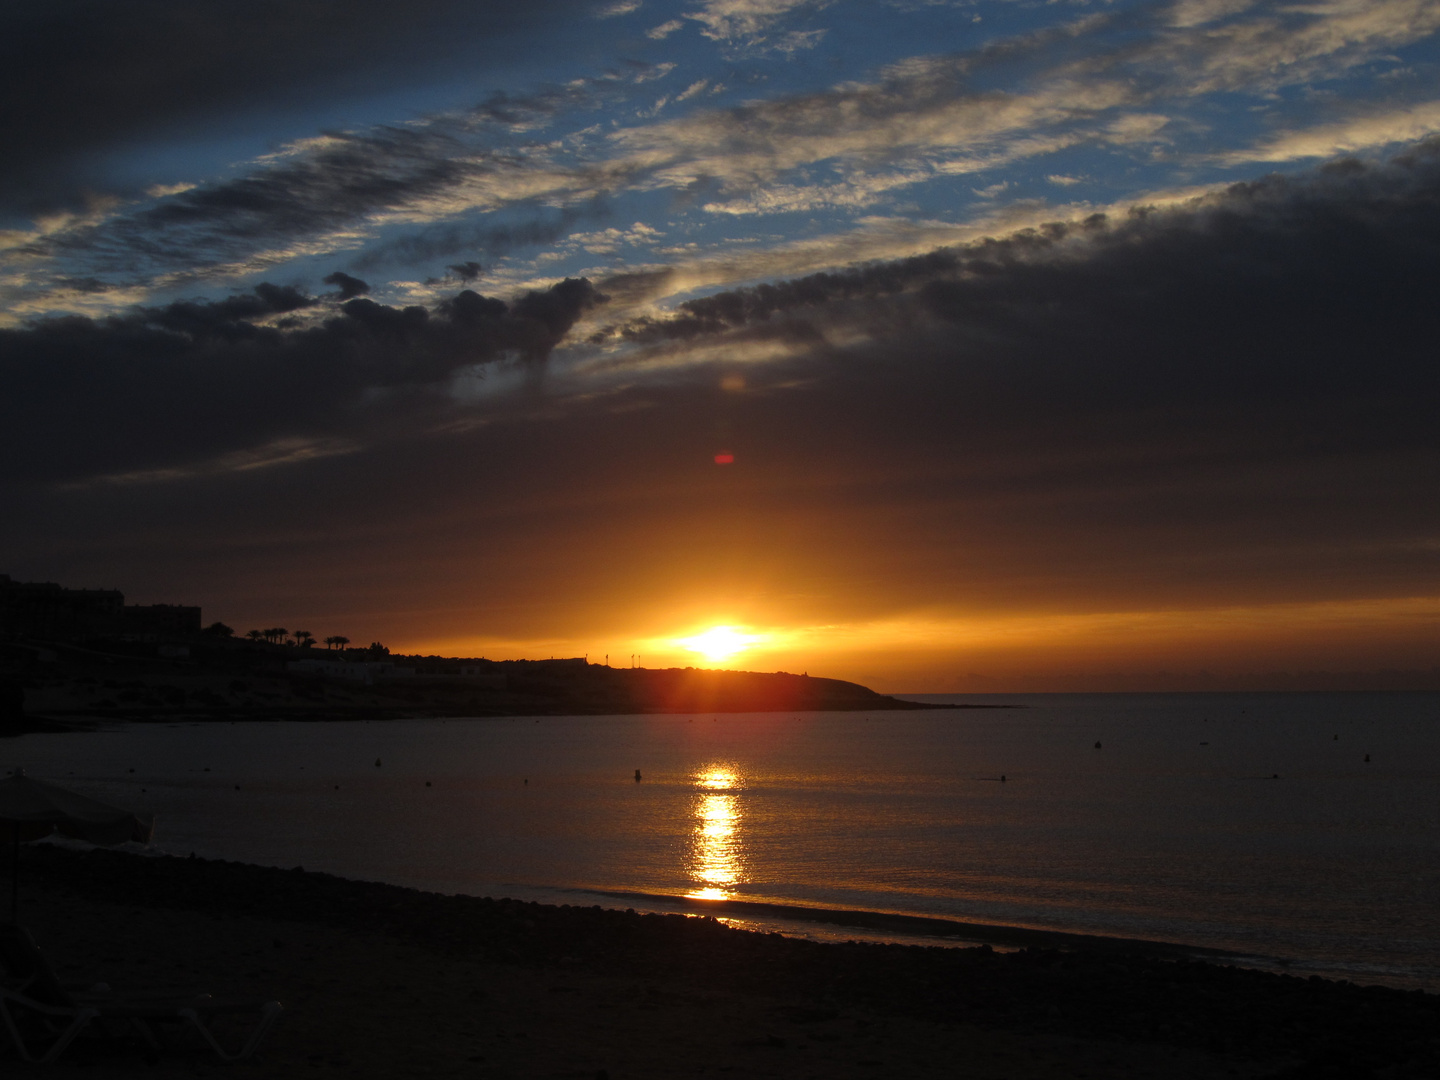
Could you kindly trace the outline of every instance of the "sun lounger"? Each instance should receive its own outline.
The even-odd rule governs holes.
[[[250,1057],[261,1044],[282,1012],[281,1003],[218,999],[208,995],[116,995],[101,983],[82,989],[61,983],[27,931],[16,925],[0,926],[0,1016],[22,1059],[35,1064],[53,1063],[86,1028],[108,1029],[117,1024],[135,1030],[153,1050],[161,1049],[157,1028],[170,1023],[194,1030],[223,1061],[234,1061]],[[259,1021],[237,1051],[227,1050],[216,1037],[213,1024],[221,1015],[256,1014]]]

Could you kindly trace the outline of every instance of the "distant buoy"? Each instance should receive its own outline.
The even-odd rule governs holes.
[[[641,771],[637,768],[634,772],[634,779],[637,783],[641,782],[642,778]]]
[[[528,786],[528,778],[526,778],[522,781],[524,786]]]
[[[1001,774],[999,778],[1001,783],[1007,782],[1007,778],[1005,774]]]
[[[1098,750],[1102,749],[1102,744],[1100,741],[1096,741],[1094,745],[1094,749]]]
[[[1371,757],[1368,753],[1364,757],[1364,763],[1371,763]]]
[[[1280,778],[1278,773],[1274,774],[1273,773],[1271,779],[1278,779]]]
[[[425,783],[425,785],[427,788],[432,786],[432,782],[427,780]]]
[[[380,758],[376,758],[374,765],[378,768],[382,766],[382,762]]]

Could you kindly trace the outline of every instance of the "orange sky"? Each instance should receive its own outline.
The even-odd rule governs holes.
[[[1440,663],[1440,478],[1434,343],[1440,339],[1440,143],[1402,154],[1211,191],[1138,211],[1070,212],[1042,228],[1002,225],[988,239],[655,303],[656,290],[679,287],[659,270],[540,284],[507,302],[470,293],[430,308],[314,297],[277,285],[218,304],[179,304],[104,321],[66,320],[0,334],[23,384],[4,401],[27,418],[15,453],[0,457],[7,511],[0,519],[1,570],[17,578],[123,589],[133,603],[197,603],[238,630],[279,625],[414,652],[516,657],[579,656],[652,666],[704,664],[838,676],[896,692],[1039,686],[1129,687],[1144,672],[1178,672],[1194,688],[1250,672],[1428,670]],[[692,652],[677,642],[721,625],[754,639],[727,658]],[[39,429],[27,410],[39,379],[58,379],[66,403]],[[125,380],[159,356],[161,363],[146,391]]]
[[[884,691],[942,691],[975,688],[974,674],[999,681],[996,689],[1029,675],[1177,672],[1243,673],[1327,669],[1337,671],[1430,667],[1440,625],[1434,598],[1405,599],[1180,611],[927,617],[844,624],[790,626],[777,622],[698,622],[669,631],[525,641],[466,636],[421,640],[405,646],[417,652],[490,656],[497,659],[588,654],[591,661],[627,667],[634,660],[646,667],[686,666],[801,671],[854,680]]]

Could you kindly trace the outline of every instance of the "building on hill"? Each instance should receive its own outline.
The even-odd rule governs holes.
[[[414,684],[456,684],[473,688],[504,690],[507,684],[505,675],[486,666],[461,664],[438,667],[433,665],[423,668],[399,665],[392,661],[358,661],[317,658],[287,661],[286,668],[292,674],[362,682],[366,685],[401,680]]]
[[[144,639],[167,637],[187,637],[197,635],[201,632],[201,608],[197,606],[158,604],[154,605],[127,605],[122,609],[121,632],[126,637]]]
[[[119,637],[134,640],[155,640],[173,637],[188,637],[199,633],[201,628],[201,608],[194,606],[161,604],[155,605],[125,605],[123,593],[118,590],[69,589],[50,582],[18,582],[0,573],[0,637],[28,637],[56,640],[80,640],[99,637]]]
[[[522,659],[493,662],[531,673],[541,673],[561,676],[582,674],[593,666],[598,668],[604,665],[597,664],[591,665],[586,657],[554,658],[536,660]]]
[[[387,681],[415,678],[414,667],[402,667],[391,661],[356,661],[340,659],[302,659],[288,661],[285,668],[292,674],[314,676],[360,682],[367,686],[379,681]]]
[[[7,636],[74,639],[114,632],[123,617],[124,595],[117,590],[66,589],[55,583],[15,582],[7,575],[0,575],[0,632]]]

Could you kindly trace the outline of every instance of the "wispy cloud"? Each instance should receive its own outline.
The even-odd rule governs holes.
[[[1287,162],[1374,149],[1399,142],[1409,142],[1440,132],[1440,102],[1427,102],[1400,109],[1365,114],[1309,128],[1281,132],[1254,146],[1229,152],[1218,158],[1228,164],[1255,162]]]
[[[1169,20],[1172,26],[1187,29],[1213,22],[1245,11],[1255,6],[1258,0],[1180,0],[1170,8]]]
[[[1183,26],[1138,49],[1137,60],[1149,69],[1171,71],[1171,78],[1190,94],[1274,88],[1329,78],[1371,61],[1397,47],[1429,35],[1440,29],[1440,7],[1428,0],[1321,0],[1310,5],[1254,9],[1252,16],[1218,25]]]
[[[364,546],[367,565],[424,566],[452,592],[484,540],[483,600],[534,618],[537,582],[560,583],[568,601],[594,587],[594,551],[629,552],[646,573],[592,599],[609,614],[641,590],[668,606],[743,548],[746,573],[721,582],[734,595],[783,595],[790,625],[875,624],[898,612],[1055,610],[1114,612],[1211,609],[1409,595],[1433,568],[1435,473],[1436,214],[1440,150],[1425,142],[1383,163],[1351,162],[1184,197],[1067,210],[996,202],[983,222],[863,218],[851,230],[684,255],[599,281],[501,297],[453,292],[422,307],[314,296],[282,287],[107,319],[55,320],[0,334],[0,454],[9,506],[63,505],[72,536],[93,537],[98,560],[129,544],[146,551],[183,521],[183,544],[223,549],[227,575],[257,537],[292,580],[370,580],[334,555]],[[692,242],[680,221],[657,241],[630,227],[575,226],[593,246]],[[51,542],[44,516],[9,514],[0,524],[9,544]],[[900,537],[911,572],[862,589]],[[710,459],[722,434],[741,467],[717,477]],[[546,362],[518,359],[530,342],[559,348]],[[846,611],[822,610],[844,594]]]
[[[256,108],[293,108],[298,99],[330,103],[348,98],[362,85],[370,92],[410,81],[419,72],[462,71],[534,47],[554,23],[594,11],[593,0],[532,0],[523,4],[476,3],[471,0],[411,0],[400,18],[390,0],[348,0],[344,13],[345,48],[324,47],[336,31],[334,6],[321,0],[293,0],[258,17],[251,4],[208,5],[202,13],[188,0],[151,0],[139,5],[83,5],[83,16],[71,4],[0,4],[0,143],[6,150],[0,173],[0,202],[60,207],[76,204],[94,185],[93,158],[131,142],[184,131],[190,137],[219,120],[233,133]]]
[[[487,238],[502,249],[508,236],[555,242],[592,207],[623,193],[672,192],[711,215],[865,211],[907,186],[968,174],[1086,144],[1124,148],[1173,143],[1185,130],[1173,118],[1190,100],[1216,89],[1254,93],[1340,75],[1440,28],[1440,7],[1415,0],[1329,0],[1297,9],[1217,3],[1091,16],[958,54],[910,58],[869,79],[722,109],[699,108],[708,80],[692,80],[683,91],[628,104],[641,119],[619,129],[574,126],[601,105],[632,99],[643,83],[672,75],[676,62],[635,66],[528,95],[492,97],[471,110],[422,118],[410,124],[328,134],[293,143],[223,181],[173,186],[149,200],[9,237],[0,270],[0,290],[15,311],[35,312],[75,302],[62,280],[97,279],[118,297],[190,280],[232,280],[299,257],[350,251],[363,267],[394,260],[477,254]],[[1413,138],[1435,129],[1431,104],[1280,133],[1252,150],[1223,151],[1211,161],[1284,160]],[[708,34],[735,40],[769,33],[809,5],[796,0],[711,0],[688,13]],[[655,120],[660,105],[673,115]]]
[[[212,459],[173,467],[104,474],[60,485],[60,490],[71,491],[104,486],[135,486],[171,483],[205,477],[310,463],[320,459],[355,453],[361,449],[360,444],[344,439],[327,439],[285,438],[254,448],[222,454]]]
[[[803,311],[810,322],[846,337],[846,325],[873,321],[876,312],[855,302],[880,296],[922,296],[930,312],[965,323],[968,333],[1024,324],[1015,305],[1045,304],[1051,288],[1039,286],[1048,273],[1117,275],[1117,281],[1132,273],[1130,248],[1176,253],[1173,265],[1165,255],[1166,274],[1176,273],[1192,244],[1200,244],[1218,264],[1232,251],[1247,261],[1247,274],[1266,276],[1281,273],[1263,253],[1276,244],[1274,257],[1303,263],[1311,239],[1347,222],[1379,215],[1389,257],[1412,267],[1424,253],[1408,249],[1404,236],[1428,217],[1427,203],[1440,181],[1440,140],[1434,140],[1386,165],[1333,170],[1291,181],[1275,178],[1253,184],[1221,186],[1202,193],[1175,192],[1140,202],[1109,207],[1077,206],[1066,219],[1046,218],[1043,208],[1033,208],[1031,220],[997,218],[968,234],[952,228],[950,244],[899,261],[851,260],[851,269],[785,280],[772,261],[761,274],[754,265],[730,272],[734,281],[749,273],[770,283],[683,301],[671,315],[645,315],[630,324],[611,328],[604,337],[641,343],[685,342],[746,328],[780,326],[771,320],[786,312]],[[1014,293],[1002,299],[991,289],[996,275],[1015,274]],[[1098,279],[1064,306],[1100,303],[1095,292],[1105,287]],[[888,237],[876,234],[872,251],[920,238],[900,232]],[[1298,279],[1285,287],[1286,302],[1308,306]],[[720,280],[726,269],[716,259],[703,271],[698,263],[690,273]],[[1184,276],[1209,281],[1208,272],[1191,265]],[[778,252],[752,254],[751,260],[775,260]],[[791,266],[802,266],[803,251],[791,252]],[[1386,263],[1387,276],[1412,272]],[[1384,306],[1389,312],[1406,302],[1398,297]],[[894,324],[883,319],[876,324],[888,335]],[[944,227],[937,227],[927,238],[941,239]],[[1381,266],[1373,254],[1363,265]],[[1377,310],[1372,319],[1389,317]]]
[[[711,85],[709,79],[702,79],[691,84],[683,91],[676,96],[676,102],[688,100],[701,94]]]
[[[828,5],[828,0],[703,0],[698,8],[688,13],[686,17],[700,23],[704,35],[721,41],[754,44],[760,42],[773,27],[788,15],[800,9],[819,9]]]
[[[411,0],[350,0],[340,38],[330,0],[292,0],[267,21],[245,5],[148,0],[139,5],[13,5],[0,12],[0,319],[0,538],[14,568],[138,565],[184,574],[207,559],[236,597],[295,588],[391,611],[440,594],[466,625],[493,624],[493,640],[538,641],[580,603],[611,629],[627,604],[672,612],[757,596],[780,596],[789,626],[870,628],[911,642],[1035,628],[979,611],[1143,613],[1114,632],[1143,636],[1151,611],[1291,610],[1325,597],[1398,597],[1434,576],[1440,467],[1433,343],[1440,338],[1440,105],[1428,85],[1440,43],[1436,0],[1163,0],[1159,3],[972,4],[915,0]],[[1064,625],[1075,639],[1110,625],[1103,617]]]
[[[646,167],[656,185],[684,187],[704,177],[741,190],[772,182],[783,172],[818,162],[839,160],[853,167],[925,153],[983,152],[1008,137],[1023,138],[1121,106],[1131,99],[1131,91],[1121,83],[1060,84],[1021,94],[967,92],[957,81],[927,79],[848,87],[838,91],[697,114],[645,127],[622,130],[610,137],[632,162]]]

